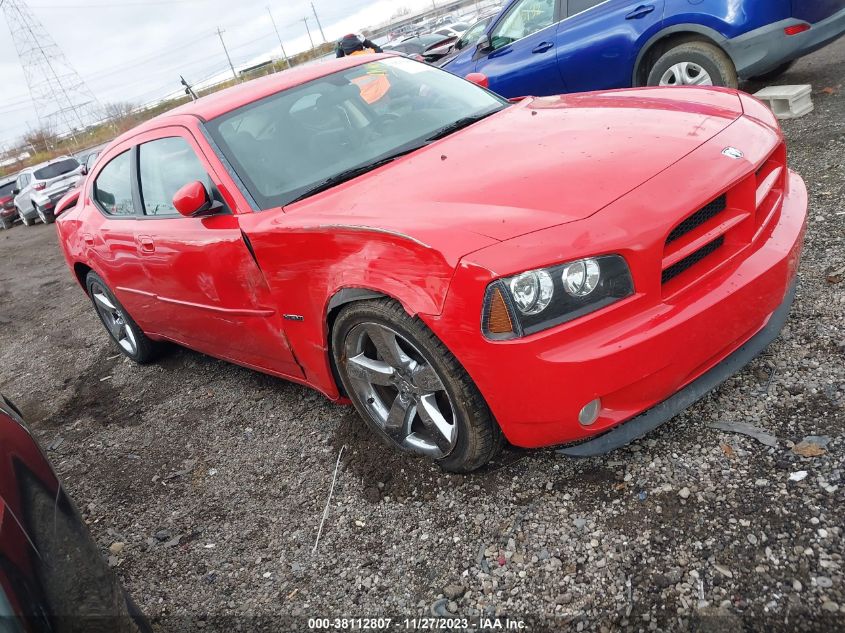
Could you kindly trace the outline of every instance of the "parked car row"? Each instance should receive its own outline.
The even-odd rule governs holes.
[[[81,152],[74,156],[60,156],[37,165],[25,168],[15,176],[0,181],[0,228],[9,230],[18,219],[26,226],[31,226],[38,221],[48,225],[55,220],[55,206],[65,194],[76,186],[93,165],[105,145],[101,145]]]

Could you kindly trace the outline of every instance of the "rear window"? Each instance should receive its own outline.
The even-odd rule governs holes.
[[[0,197],[6,197],[12,195],[12,191],[15,187],[16,181],[11,182],[0,186]]]
[[[48,165],[44,167],[34,171],[34,177],[38,180],[48,180],[70,172],[78,168],[80,163],[74,158],[68,158]]]

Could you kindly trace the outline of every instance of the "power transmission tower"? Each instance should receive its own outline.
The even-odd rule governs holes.
[[[232,73],[235,80],[238,80],[239,78],[235,70],[233,65],[224,40],[222,35],[224,31],[218,27],[216,32],[220,39],[222,45],[229,65]]]
[[[69,133],[76,143],[78,134],[88,126],[103,119],[102,108],[93,93],[79,75],[39,20],[33,15],[25,0],[0,0],[0,7],[3,11],[27,82],[30,95],[40,125],[51,128],[58,133]]]
[[[326,38],[320,21],[313,2],[311,2],[311,5],[314,16],[318,26],[324,43],[328,43]]]

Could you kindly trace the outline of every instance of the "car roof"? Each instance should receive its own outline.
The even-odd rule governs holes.
[[[19,174],[15,174],[14,176],[8,176],[1,178],[0,179],[0,186],[4,186],[8,184],[12,183],[16,181]]]

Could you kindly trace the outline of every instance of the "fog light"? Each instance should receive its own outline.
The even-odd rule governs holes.
[[[600,399],[595,399],[583,407],[580,412],[578,418],[580,424],[584,426],[588,426],[593,424],[597,420],[601,405]]]

